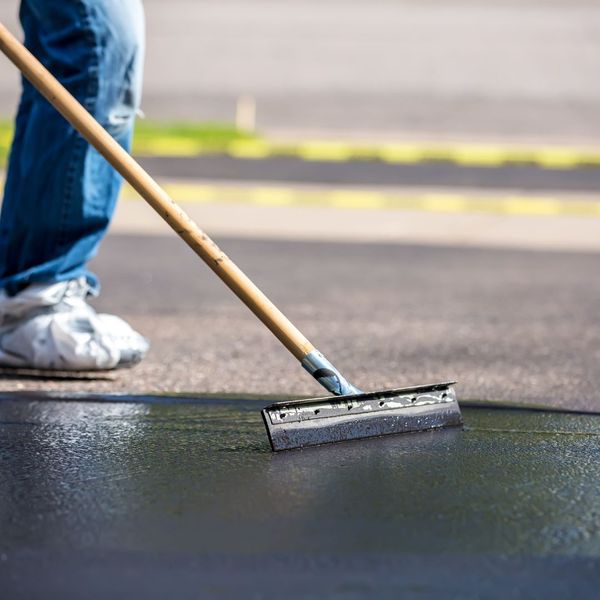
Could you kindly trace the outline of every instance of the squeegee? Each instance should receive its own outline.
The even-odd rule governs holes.
[[[333,396],[277,403],[263,409],[262,414],[272,448],[276,451],[347,440],[462,425],[461,414],[451,382],[364,393],[346,380],[342,375],[265,295],[168,195],[158,184],[133,158],[10,32],[0,22],[0,48],[31,83],[67,120],[124,178],[189,246],[269,329],[313,377]]]

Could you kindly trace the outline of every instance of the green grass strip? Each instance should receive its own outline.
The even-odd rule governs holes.
[[[223,123],[183,123],[155,122],[143,120],[139,120],[136,125],[133,146],[133,155],[155,155],[159,156],[180,155],[182,151],[196,154],[196,150],[221,151],[233,142],[258,140],[258,137],[254,134],[237,129],[233,124]]]
[[[257,140],[257,135],[238,130],[234,125],[225,123],[203,123],[193,124],[173,122],[157,122],[142,120],[137,121],[133,146],[133,154],[142,155],[175,155],[181,153],[182,148],[191,151],[197,148],[208,149],[214,151],[221,151],[233,142]],[[13,121],[0,119],[0,168],[5,168],[13,135]]]

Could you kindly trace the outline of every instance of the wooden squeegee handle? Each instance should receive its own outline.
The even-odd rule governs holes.
[[[168,195],[158,184],[107,132],[89,113],[11,33],[4,25],[0,22],[0,49],[18,68],[32,84],[69,122],[124,178],[154,209],[169,225],[206,263],[219,277],[250,309],[271,331],[299,361],[315,348],[306,338],[265,295],[218,247]]]

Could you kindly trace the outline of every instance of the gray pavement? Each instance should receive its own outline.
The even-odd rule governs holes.
[[[144,109],[149,117],[233,121],[236,100],[242,93],[255,95],[258,105],[258,127],[263,130],[324,131],[336,135],[393,136],[408,134],[436,137],[553,140],[597,143],[600,138],[600,121],[597,116],[600,99],[600,6],[596,0],[467,0],[367,0],[296,0],[292,3],[273,0],[146,0],[148,39]],[[4,59],[0,63],[0,113],[12,114],[18,86],[15,70]],[[0,19],[16,31],[17,0],[0,0]]]
[[[524,164],[507,165],[488,167],[471,167],[432,161],[426,161],[415,164],[392,164],[371,160],[355,160],[344,162],[324,162],[282,157],[259,159],[242,159],[221,155],[215,156],[181,157],[143,157],[139,159],[142,166],[156,177],[202,180],[316,183],[378,187],[385,186],[496,189],[555,192],[590,192],[597,193],[600,188],[600,169],[589,166],[574,167],[567,169],[553,169]]]
[[[277,206],[247,202],[248,195],[258,190],[267,195],[273,188],[266,185],[256,188],[213,185],[207,187],[215,190],[216,202],[183,202],[181,206],[191,218],[217,239],[231,238],[293,241],[421,245],[427,245],[435,247],[498,248],[560,252],[600,252],[600,218],[564,215],[560,216],[480,213],[474,212],[421,212],[417,210],[355,209],[342,209],[329,206]],[[117,235],[153,235],[173,237],[172,231],[158,215],[141,200],[125,200],[119,204],[111,229]],[[218,202],[220,193],[236,196],[237,202]],[[435,198],[440,190],[424,190],[424,194]],[[452,197],[442,193],[441,205],[452,201]],[[410,189],[403,192],[410,196],[419,197],[419,191]],[[484,206],[495,198],[484,196],[480,199]],[[459,192],[459,197],[469,198],[468,192]],[[569,198],[562,206],[569,207],[573,201]],[[319,192],[319,188],[310,187],[307,191]],[[187,190],[184,195],[189,198],[191,194]]]
[[[600,332],[597,315],[600,285],[597,254],[348,243],[317,243],[224,239],[221,246],[354,382],[366,390],[457,379],[459,398],[541,404],[588,410],[600,410]],[[97,308],[124,316],[153,340],[153,348],[147,360],[135,369],[110,375],[108,379],[51,381],[32,378],[3,378],[2,390],[70,390],[113,392],[229,392],[319,395],[321,390],[264,328],[180,241],[167,236],[109,236],[93,266],[104,284]]]

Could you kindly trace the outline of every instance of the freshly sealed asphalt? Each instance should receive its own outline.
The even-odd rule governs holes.
[[[276,454],[270,451],[258,410],[263,402],[239,396],[190,397],[178,400],[152,397],[97,398],[93,401],[59,401],[28,394],[0,394],[0,577],[3,599],[128,597],[159,598],[595,598],[600,580],[599,416],[482,408],[464,408],[465,428],[358,441]]]

